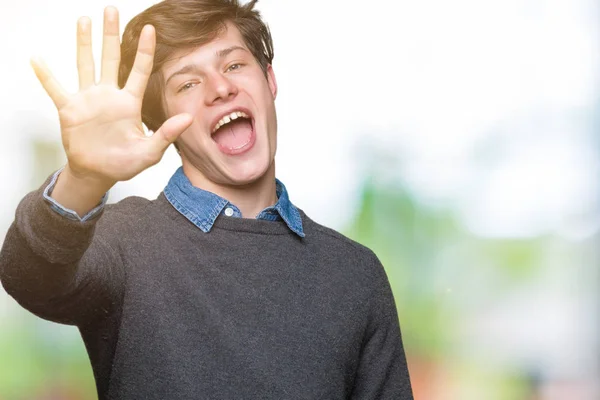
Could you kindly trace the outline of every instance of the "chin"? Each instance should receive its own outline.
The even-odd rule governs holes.
[[[249,160],[230,167],[225,175],[229,178],[228,179],[233,185],[240,186],[250,185],[264,178],[267,178],[272,162],[262,159],[264,160]]]

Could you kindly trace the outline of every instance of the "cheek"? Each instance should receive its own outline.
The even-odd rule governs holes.
[[[184,144],[186,146],[191,149],[195,152],[201,152],[209,146],[209,141],[207,139],[207,134],[204,128],[204,122],[195,117],[191,125],[181,134],[180,139]]]
[[[258,93],[258,97],[257,100],[261,109],[264,110],[265,116],[267,123],[271,124],[275,118],[275,110],[274,99],[272,94],[268,86],[264,85],[265,86],[257,87],[255,93]]]
[[[176,115],[182,113],[188,113],[195,116],[198,112],[198,106],[199,94],[191,92],[173,98],[168,101],[168,111],[171,116]]]

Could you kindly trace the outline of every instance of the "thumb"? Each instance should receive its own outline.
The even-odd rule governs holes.
[[[150,142],[155,151],[162,153],[164,153],[170,144],[171,144],[190,126],[193,121],[192,115],[185,113],[174,116],[165,121],[161,127],[152,135]]]

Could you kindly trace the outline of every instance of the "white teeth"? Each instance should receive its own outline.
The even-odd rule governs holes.
[[[240,117],[249,118],[250,118],[246,113],[239,111],[235,112],[233,112],[228,115],[223,117],[215,126],[212,131],[212,134],[222,126]]]

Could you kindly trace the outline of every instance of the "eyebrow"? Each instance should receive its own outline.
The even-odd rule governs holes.
[[[199,73],[199,68],[194,64],[189,64],[184,66],[169,76],[164,85],[167,86],[170,80],[176,76],[191,73]],[[237,45],[236,45],[220,50],[215,53],[218,59],[221,60],[234,51],[238,50],[247,51],[247,49]]]

